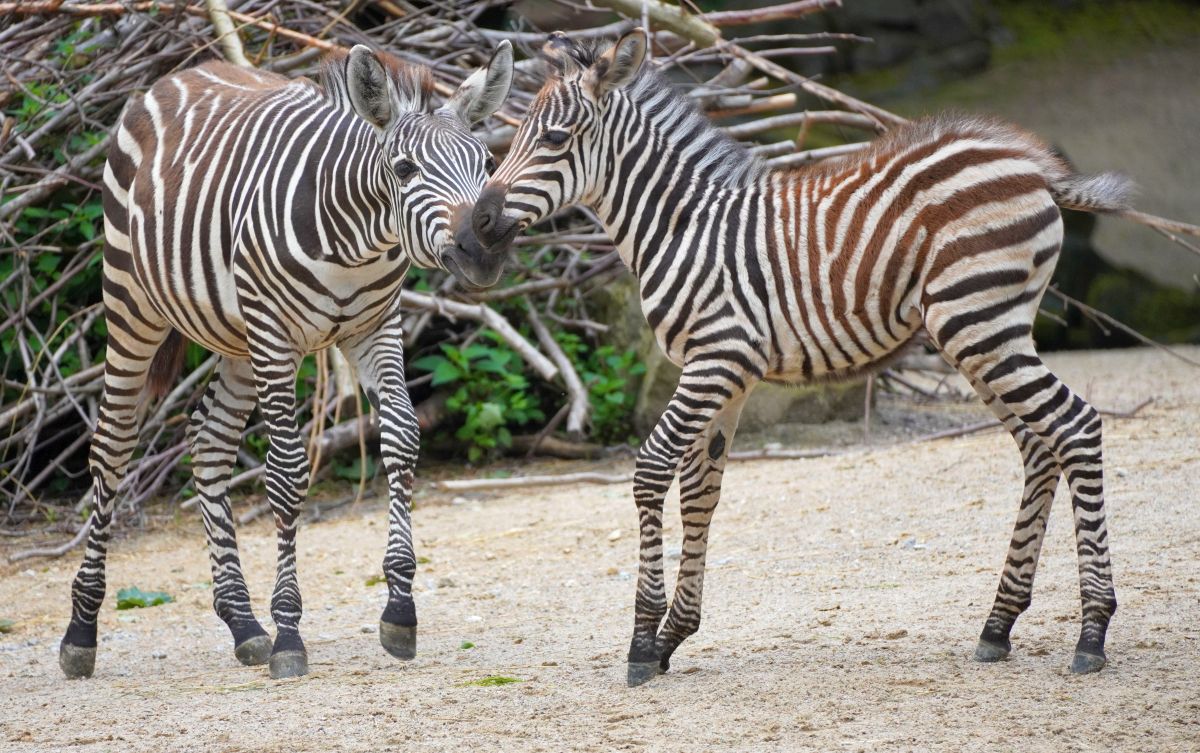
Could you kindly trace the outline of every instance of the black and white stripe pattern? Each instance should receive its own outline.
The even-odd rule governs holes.
[[[310,479],[307,452],[296,422],[295,380],[299,361],[309,352],[336,345],[357,369],[360,381],[379,413],[390,496],[389,537],[384,566],[390,592],[379,635],[388,652],[409,659],[415,650],[416,617],[410,588],[415,569],[409,509],[419,430],[405,388],[398,302],[401,283],[410,264],[447,269],[469,285],[490,285],[499,277],[503,254],[482,250],[464,219],[484,182],[492,158],[468,127],[498,109],[512,82],[512,48],[503,43],[487,67],[470,76],[444,106],[433,110],[431,72],[361,46],[326,61],[320,85],[216,62],[164,78],[126,107],[105,171],[104,296],[109,334],[104,389],[91,455],[95,505],[86,555],[74,583],[72,619],[60,649],[60,663],[68,677],[90,676],[94,667],[97,614],[105,594],[105,559],[114,498],[137,438],[144,384],[171,378],[169,362],[181,352],[185,337],[225,356],[189,424],[196,487],[210,547],[216,611],[232,631],[237,657],[247,665],[270,661],[272,677],[304,674],[308,663],[300,634],[301,598],[295,563],[296,518]],[[271,610],[278,632],[273,644],[251,610],[226,492],[247,416],[258,405],[271,438],[264,479],[278,531],[278,569]]]
[[[1124,207],[1130,184],[1119,176],[1076,177],[1036,138],[1004,123],[943,116],[896,129],[861,153],[808,168],[769,170],[720,133],[653,71],[641,70],[646,39],[639,30],[600,50],[554,33],[542,51],[553,71],[515,137],[510,153],[484,190],[473,214],[476,233],[484,243],[501,243],[562,206],[578,202],[595,210],[639,284],[644,313],[663,352],[684,369],[674,397],[638,455],[633,491],[641,523],[641,556],[628,680],[635,685],[666,669],[673,651],[699,627],[707,536],[741,407],[757,381],[796,382],[843,378],[878,369],[923,328],[1013,434],[1025,459],[1026,487],[995,603],[975,655],[986,662],[1008,655],[1011,626],[1028,604],[1054,485],[1065,476],[1074,506],[1084,620],[1072,670],[1087,673],[1103,666],[1106,628],[1115,609],[1104,513],[1099,415],[1046,368],[1035,352],[1031,327],[1060,249],[1062,226],[1058,204],[1098,212]],[[669,609],[663,580],[662,533],[663,497],[678,475],[685,537],[677,584]]]

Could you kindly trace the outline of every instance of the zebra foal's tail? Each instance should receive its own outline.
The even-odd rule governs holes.
[[[1056,203],[1064,208],[1096,213],[1115,212],[1131,208],[1132,199],[1136,191],[1136,184],[1127,176],[1114,172],[1104,172],[1092,175],[1070,175],[1050,181],[1050,189]]]

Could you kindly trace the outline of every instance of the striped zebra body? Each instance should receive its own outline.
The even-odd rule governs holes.
[[[224,356],[189,424],[193,472],[209,544],[215,609],[232,631],[237,658],[250,665],[270,661],[272,677],[305,674],[308,658],[299,631],[301,600],[295,565],[296,520],[309,477],[307,451],[296,422],[295,374],[303,355],[334,345],[356,366],[361,383],[380,416],[382,453],[390,490],[389,541],[383,564],[390,591],[379,635],[388,652],[409,659],[415,650],[416,617],[410,588],[415,567],[408,510],[419,434],[405,386],[399,290],[409,265],[447,269],[468,285],[492,285],[502,268],[502,253],[484,253],[464,219],[486,177],[491,158],[468,126],[499,108],[511,81],[511,49],[503,44],[487,67],[472,75],[442,108],[432,110],[430,71],[360,47],[325,61],[321,84],[212,62],[164,79],[126,106],[105,171],[104,299],[109,330],[104,392],[91,452],[94,504],[87,553],[74,583],[72,620],[60,649],[60,664],[69,677],[90,676],[94,668],[97,614],[105,593],[105,560],[114,498],[137,438],[144,385],[161,394],[173,376],[186,338]],[[279,632],[273,644],[252,612],[226,493],[246,419],[257,404],[268,427],[270,444],[264,477],[280,540],[272,616]]]
[[[880,368],[923,329],[1016,438],[1026,467],[1026,487],[995,603],[975,655],[983,661],[1004,657],[1015,618],[1027,607],[1051,499],[1059,477],[1066,476],[1072,497],[1080,562],[1083,624],[1072,669],[1086,673],[1104,665],[1103,637],[1115,607],[1103,506],[1099,415],[1046,369],[1033,348],[1032,324],[1063,240],[1060,205],[1093,211],[1120,209],[1129,186],[1120,176],[1078,177],[1033,136],[994,121],[943,116],[897,128],[862,153],[809,168],[771,171],[718,131],[653,72],[641,70],[645,37],[637,31],[606,50],[591,49],[555,33],[542,51],[554,71],[476,206],[473,221],[480,241],[500,244],[565,204],[581,203],[595,210],[639,284],[643,310],[662,350],[683,369],[678,388],[657,426],[639,450],[634,490],[641,526],[641,558],[628,679],[635,685],[666,669],[673,651],[698,628],[708,532],[741,407],[756,382],[796,383],[849,377]],[[668,611],[661,558],[663,496],[678,475],[685,540],[675,592]]]

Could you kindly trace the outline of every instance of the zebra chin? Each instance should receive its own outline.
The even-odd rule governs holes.
[[[443,265],[456,279],[460,285],[472,290],[479,290],[494,286],[502,276],[507,255],[508,244],[498,247],[484,248],[475,238],[473,233],[465,228],[456,234],[455,242],[445,247],[441,254]]]

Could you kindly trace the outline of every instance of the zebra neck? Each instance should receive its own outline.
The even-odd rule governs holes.
[[[323,221],[319,223],[323,252],[328,260],[351,266],[358,266],[376,260],[385,253],[394,252],[401,240],[398,213],[400,187],[390,167],[385,151],[371,127],[350,113],[347,125],[338,136],[343,148],[338,152],[325,155],[325,161],[316,171],[316,208]]]
[[[639,278],[645,274],[654,259],[664,254],[686,257],[697,252],[697,243],[683,242],[695,233],[714,209],[733,211],[746,200],[756,200],[769,173],[746,149],[713,126],[709,120],[665,85],[656,92],[646,92],[640,84],[623,102],[627,106],[609,109],[614,122],[605,124],[601,130],[613,139],[606,149],[612,155],[610,172],[600,180],[599,196],[589,204],[594,208],[627,267]]]

